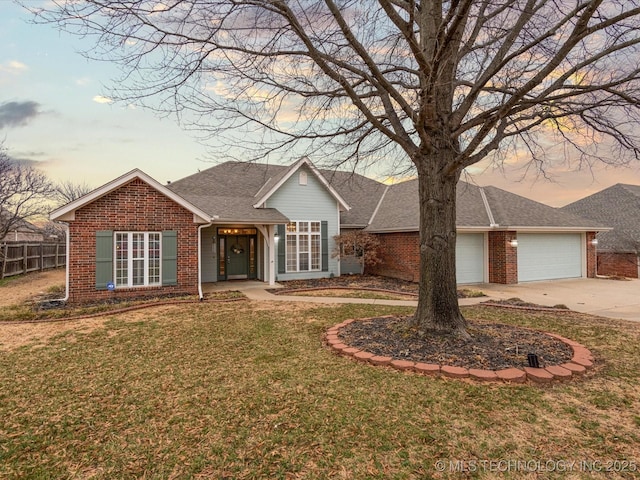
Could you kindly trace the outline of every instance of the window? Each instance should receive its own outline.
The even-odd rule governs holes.
[[[287,224],[286,233],[286,272],[319,271],[321,267],[321,221],[298,221]]]
[[[115,287],[127,287],[157,285],[161,285],[161,234],[157,232],[115,232]]]

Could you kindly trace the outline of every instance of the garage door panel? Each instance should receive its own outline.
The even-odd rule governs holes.
[[[481,283],[484,281],[484,234],[459,234],[456,243],[456,274],[457,284]]]
[[[577,278],[582,276],[582,234],[518,234],[518,245],[517,249],[518,261],[518,281],[528,281],[558,279],[567,278]]]

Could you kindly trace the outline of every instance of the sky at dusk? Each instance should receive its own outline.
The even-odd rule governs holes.
[[[107,63],[87,60],[79,52],[91,47],[93,40],[84,40],[59,31],[54,26],[30,24],[30,14],[9,0],[0,0],[0,138],[12,158],[33,163],[55,181],[71,181],[97,187],[134,168],[139,168],[162,183],[184,177],[215,164],[215,144],[203,145],[190,133],[182,130],[171,118],[160,119],[148,110],[109,102],[106,97],[108,88],[119,73],[117,66]],[[470,169],[471,179],[480,186],[491,185],[555,206],[561,206],[617,183],[640,184],[640,163],[627,167],[613,168],[600,165],[591,170],[576,171],[563,160],[563,148],[558,148],[557,163],[548,167],[552,182],[529,174],[522,178],[524,171],[521,165],[509,163],[503,171],[494,169],[486,162]],[[359,172],[375,177],[375,171]]]

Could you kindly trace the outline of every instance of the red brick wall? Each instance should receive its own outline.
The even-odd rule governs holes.
[[[586,252],[587,278],[595,278],[597,273],[596,246],[592,243],[596,236],[596,232],[586,232]]]
[[[140,296],[171,294],[197,294],[198,271],[197,266],[198,225],[193,223],[193,214],[158,192],[141,180],[135,179],[103,197],[77,210],[74,221],[69,222],[70,238],[69,287],[69,302],[81,302],[114,298],[129,298]],[[100,230],[129,231],[154,231],[177,230],[178,260],[177,270],[178,274],[177,285],[169,286],[139,287],[112,291],[95,289],[96,242],[96,232]]]
[[[510,245],[511,240],[517,239],[517,233],[514,231],[492,231],[488,233],[488,245],[489,283],[512,284],[518,283],[517,254],[517,248]]]
[[[419,236],[418,232],[379,234],[381,244],[380,253],[382,263],[374,267],[368,268],[369,272],[373,274],[417,282],[419,281]],[[489,232],[489,281],[493,283],[517,283],[517,249],[508,245],[508,241],[516,237],[516,232]]]
[[[402,279],[415,282],[419,282],[419,267],[420,263],[419,246],[419,236],[418,232],[405,232],[399,233],[378,234],[380,245],[379,256],[383,262],[373,267],[367,267],[367,271],[372,274]]]
[[[602,252],[597,252],[597,272],[599,275],[614,276],[622,276],[630,278],[638,278],[638,256],[634,253],[624,253]]]

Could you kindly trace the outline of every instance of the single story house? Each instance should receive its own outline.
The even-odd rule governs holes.
[[[560,210],[600,223],[605,223],[611,226],[611,230],[598,233],[597,258],[597,274],[602,275],[624,276],[631,278],[638,278],[640,267],[640,186],[619,183],[565,206]]]
[[[380,274],[417,280],[417,181],[388,186],[352,172],[320,171],[305,157],[290,166],[226,162],[164,186],[137,169],[52,212],[50,219],[68,224],[68,298],[72,301],[164,294],[202,294],[202,283],[238,279],[257,279],[272,284],[279,280],[336,276],[352,270],[353,264],[330,254],[335,250],[334,236],[347,229],[363,229],[381,236],[385,261],[376,272]],[[598,229],[597,224],[493,187],[482,188],[461,182],[458,195],[458,279],[460,283],[490,282],[505,283],[542,279],[595,276],[595,248],[592,242]]]

